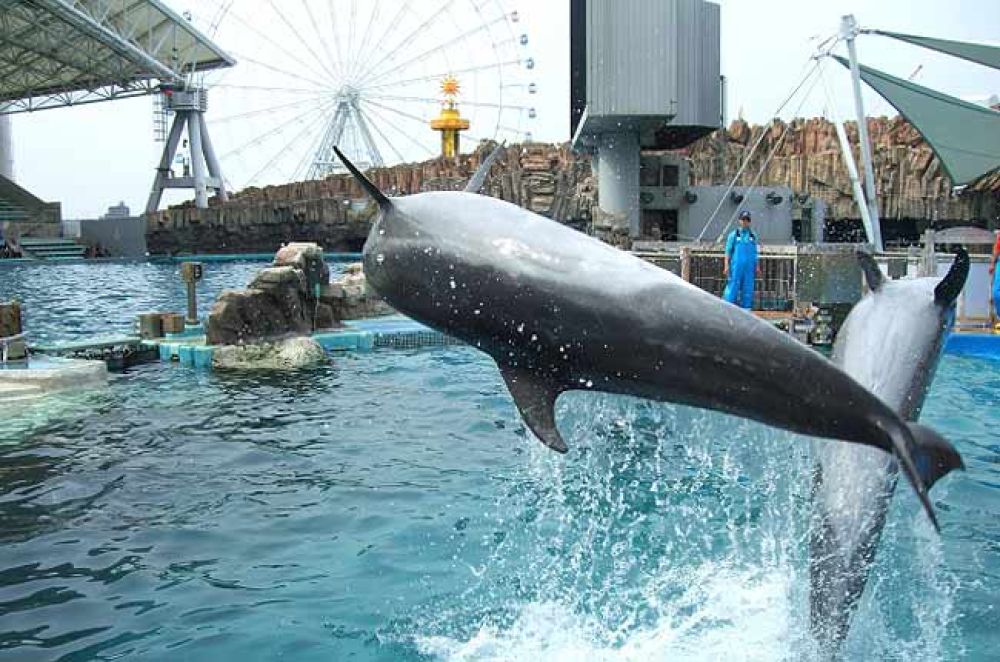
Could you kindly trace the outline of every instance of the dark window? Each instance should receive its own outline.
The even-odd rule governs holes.
[[[660,184],[658,176],[658,160],[650,158],[640,158],[640,170],[639,174],[640,186],[649,187],[658,187]]]
[[[664,165],[662,168],[662,186],[667,187],[675,187],[679,185],[679,167],[675,165]]]
[[[641,228],[642,240],[677,241],[678,223],[677,210],[656,210],[642,209]]]

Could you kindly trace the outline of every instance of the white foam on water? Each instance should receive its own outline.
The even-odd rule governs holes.
[[[622,633],[613,632],[592,616],[575,614],[557,602],[539,602],[522,605],[510,628],[482,627],[466,641],[443,637],[417,637],[416,643],[421,653],[446,662],[488,662],[504,660],[527,660],[625,662],[668,660],[766,660],[799,659],[810,656],[803,639],[795,632],[798,620],[792,597],[793,580],[791,573],[779,569],[757,570],[735,570],[708,564],[691,573],[689,589],[682,596],[660,604],[661,615],[654,625]]]

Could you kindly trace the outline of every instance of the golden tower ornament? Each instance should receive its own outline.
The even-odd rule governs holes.
[[[456,106],[456,99],[460,91],[459,81],[453,75],[447,75],[441,83],[441,90],[444,100],[440,115],[430,122],[431,129],[441,131],[441,156],[452,158],[459,154],[460,148],[460,132],[469,128],[470,124],[469,120],[462,118]]]

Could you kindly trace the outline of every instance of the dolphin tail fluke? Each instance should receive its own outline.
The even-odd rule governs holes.
[[[935,529],[940,530],[928,493],[929,487],[937,480],[955,468],[965,468],[958,453],[950,443],[931,428],[914,423],[905,423],[905,431],[900,436],[908,439],[893,438],[892,442],[902,471],[914,488]]]
[[[334,151],[365,191],[370,196],[384,209],[393,206],[388,197],[372,182],[341,152],[337,146],[334,146]]]
[[[970,268],[970,259],[968,253],[963,247],[959,247],[955,258],[951,267],[946,275],[935,288],[935,299],[938,304],[945,306],[954,302],[964,287]]]
[[[527,426],[546,446],[561,453],[567,452],[568,448],[558,431],[555,421],[554,407],[559,390],[549,382],[539,377],[532,371],[521,368],[500,366],[502,375],[520,413]]]
[[[908,424],[916,446],[913,456],[917,471],[928,489],[932,487],[934,483],[954,469],[965,469],[963,461],[954,446],[934,430],[928,427],[915,423]]]

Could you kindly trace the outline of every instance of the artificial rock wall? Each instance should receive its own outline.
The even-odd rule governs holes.
[[[351,176],[344,174],[313,181],[246,189],[223,204],[213,198],[208,209],[201,210],[188,203],[155,213],[148,218],[147,245],[152,254],[272,252],[286,242],[307,241],[319,243],[327,251],[360,251],[376,210]],[[596,200],[596,191],[590,174],[589,159],[576,158],[567,145],[530,144],[506,147],[482,192],[500,198],[563,222],[587,224]],[[388,195],[404,195],[433,190],[461,190],[493,145],[482,145],[476,152],[453,159],[438,158],[426,162],[375,169],[367,174]]]
[[[691,163],[691,185],[729,184],[751,149],[763,135],[763,140],[736,184],[750,186],[758,176],[760,186],[787,186],[797,193],[818,197],[828,202],[828,218],[859,219],[846,167],[843,162],[834,124],[822,118],[792,120],[789,124],[778,119],[766,126],[752,126],[741,120],[697,142],[687,150]],[[886,223],[896,219],[912,219],[934,223],[938,221],[966,222],[996,219],[1000,192],[1000,173],[982,180],[959,196],[951,195],[951,184],[933,152],[909,123],[898,117],[868,118],[868,127],[873,147],[873,166],[881,216]],[[857,124],[849,121],[845,128],[856,159],[860,165]]]
[[[315,241],[328,251],[357,251],[362,247],[376,209],[349,175],[332,175],[325,179],[243,190],[223,205],[213,199],[209,209],[199,210],[189,203],[155,213],[148,218],[147,243],[152,254],[272,252],[286,242]],[[691,164],[691,185],[727,185],[759,137],[765,137],[738,184],[752,185],[760,172],[759,186],[788,186],[798,194],[820,197],[829,204],[828,218],[858,219],[833,123],[817,117],[754,127],[741,120],[700,140],[684,151]],[[886,223],[899,220],[999,223],[1000,173],[987,178],[956,197],[933,152],[910,125],[900,118],[869,118],[869,129],[874,145],[874,166],[882,216]],[[589,156],[574,154],[568,145],[532,144],[507,146],[488,179],[483,192],[577,227],[588,228],[596,208],[597,194]],[[368,176],[389,195],[406,195],[428,190],[460,190],[493,145],[483,144],[473,154],[372,170]],[[847,132],[857,151],[857,127],[849,122]]]

